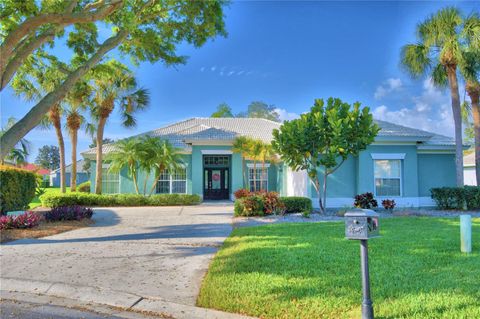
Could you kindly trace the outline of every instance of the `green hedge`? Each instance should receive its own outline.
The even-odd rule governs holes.
[[[90,206],[167,206],[190,205],[196,205],[200,203],[201,199],[199,195],[176,194],[160,194],[148,196],[133,194],[125,194],[103,195],[84,193],[67,193],[65,194],[51,193],[49,194],[45,194],[40,197],[43,206],[48,207],[54,207],[75,205]]]
[[[312,206],[312,202],[310,198],[304,197],[280,197],[280,200],[284,203],[285,207],[285,213],[307,213],[307,214],[311,213],[313,209]]]
[[[7,166],[0,166],[0,213],[3,214],[9,211],[21,210],[27,208],[29,204],[35,196],[36,182],[36,175],[32,172],[25,170]]]
[[[453,187],[431,188],[431,197],[435,202],[439,209],[453,209],[460,210],[467,209],[471,210],[476,209],[480,209],[480,187],[476,186],[466,186],[462,187]]]

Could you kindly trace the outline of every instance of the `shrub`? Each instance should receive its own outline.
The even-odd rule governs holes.
[[[35,196],[36,184],[36,175],[32,172],[12,167],[0,165],[0,212],[2,215],[9,211],[21,210],[28,207],[29,204]]]
[[[90,193],[91,183],[90,181],[85,181],[87,182],[82,183],[77,186],[77,190],[80,192],[86,193]]]
[[[264,201],[262,196],[257,195],[253,195],[247,197],[236,200],[240,204],[235,205],[237,209],[234,208],[235,216],[264,216]]]
[[[271,214],[283,212],[285,209],[285,204],[281,201],[277,192],[265,192],[260,195],[262,197],[263,201],[263,209],[265,214]]]
[[[360,194],[355,196],[354,206],[358,208],[366,209],[370,209],[378,207],[378,202],[374,198],[373,193],[369,192],[365,192],[367,193]]]
[[[439,209],[453,209],[462,210],[466,208],[469,209],[480,209],[480,186],[465,186],[463,187],[453,187],[431,188],[431,197],[435,202]]]
[[[49,212],[45,213],[45,220],[49,222],[67,220],[81,220],[87,218],[91,218],[93,214],[93,209],[76,205],[74,206],[67,206],[55,207]]]
[[[280,197],[280,199],[283,203],[284,205],[285,213],[302,213],[306,212],[311,213],[313,208],[312,207],[312,202],[310,198],[304,197]]]
[[[30,211],[28,211],[20,215],[14,216],[0,216],[0,230],[9,229],[23,229],[32,228],[38,226],[40,219],[40,215]]]
[[[235,194],[234,195],[235,199],[238,199],[246,197],[252,194],[251,193],[249,190],[245,189],[239,189],[233,193]]]
[[[395,200],[384,199],[386,200],[382,200],[382,205],[384,209],[391,212],[394,209],[396,205]]]
[[[200,203],[201,199],[199,195],[177,194],[160,194],[148,196],[133,194],[122,194],[104,195],[85,193],[68,193],[64,194],[58,193],[49,193],[40,197],[43,206],[48,207],[71,206],[77,205],[84,206],[165,206],[188,205],[195,205]]]

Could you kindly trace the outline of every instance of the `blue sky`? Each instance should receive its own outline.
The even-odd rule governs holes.
[[[455,5],[466,13],[479,10],[478,2],[366,2],[278,1],[232,2],[225,11],[228,38],[217,38],[198,49],[185,45],[180,48],[181,53],[189,56],[187,64],[168,69],[160,63],[155,64],[145,63],[134,69],[140,84],[151,91],[151,104],[149,110],[138,115],[138,126],[134,129],[121,128],[117,114],[112,115],[104,136],[116,139],[157,128],[171,122],[195,116],[209,116],[221,102],[226,102],[237,112],[243,111],[251,101],[260,100],[277,106],[283,118],[288,119],[308,110],[315,98],[339,97],[348,102],[358,101],[370,107],[376,118],[450,135],[454,134],[448,92],[435,89],[427,79],[411,80],[399,66],[399,53],[402,45],[415,41],[415,25],[437,10],[448,5]],[[10,115],[20,119],[32,105],[14,96],[8,88],[0,97],[2,125]],[[30,161],[34,160],[38,148],[45,144],[56,144],[54,132],[35,129],[26,136],[33,144]],[[90,142],[90,138],[82,134],[79,141],[79,151],[85,150]],[[70,53],[58,47],[59,52],[68,58]],[[70,156],[70,148],[67,141],[67,164]]]

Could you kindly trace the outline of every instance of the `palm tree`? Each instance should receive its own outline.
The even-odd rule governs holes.
[[[97,147],[96,160],[96,169],[95,192],[101,195],[102,179],[102,156],[104,128],[110,115],[116,106],[120,109],[122,117],[122,125],[126,127],[133,127],[137,124],[134,115],[135,112],[145,109],[149,104],[149,94],[147,90],[142,88],[137,89],[137,84],[135,78],[130,70],[124,65],[114,60],[112,60],[104,64],[97,66],[93,73],[94,93],[92,114],[97,121],[96,136]]]
[[[260,140],[254,140],[251,144],[251,146],[249,156],[253,161],[253,170],[254,172],[253,176],[254,186],[254,192],[258,191],[257,190],[256,176],[257,174],[257,162],[261,157],[263,150],[263,145],[264,143]],[[260,188],[261,190],[261,185]]]
[[[87,81],[83,81],[76,84],[71,92],[67,95],[66,100],[70,106],[66,111],[66,125],[70,138],[72,146],[71,159],[72,163],[71,164],[70,189],[72,192],[76,192],[77,162],[77,154],[78,132],[82,125],[86,124],[85,118],[80,112],[85,109],[89,103],[88,99],[91,94],[92,90]]]
[[[150,177],[151,172],[155,170],[156,164],[157,156],[156,152],[160,149],[160,139],[156,137],[145,135],[140,138],[141,150],[139,153],[139,169],[145,172],[145,176],[143,186],[143,194],[146,195],[147,191],[147,184]]]
[[[479,73],[480,75],[480,49],[479,52],[473,51],[464,51],[464,62],[460,67],[461,72],[465,79],[465,89],[470,99],[469,112],[470,110],[473,120],[473,127],[475,151],[475,159],[476,177],[477,185],[480,185],[480,108],[479,104],[480,88]]]
[[[245,169],[246,165],[246,159],[249,157],[253,139],[245,136],[238,136],[234,141],[232,147],[233,152],[241,154],[242,158],[243,183],[245,188],[249,189],[249,185],[247,175],[247,170]]]
[[[139,194],[138,179],[138,163],[139,154],[141,151],[141,144],[138,138],[130,138],[128,139],[121,140],[115,143],[115,150],[111,153],[106,156],[106,160],[110,162],[109,171],[116,173],[120,172],[124,168],[122,167],[127,167],[129,176],[132,177],[134,183],[136,194]]]
[[[155,173],[155,178],[150,190],[150,195],[152,195],[161,176],[162,172],[167,171],[172,174],[178,169],[183,161],[180,152],[179,154],[180,149],[174,147],[169,141],[158,138],[153,138],[153,140],[150,140],[148,145],[149,149],[149,153],[153,156],[152,162]]]
[[[62,193],[66,193],[66,178],[65,169],[66,165],[65,160],[65,147],[63,135],[62,130],[62,119],[63,109],[60,104],[55,104],[49,111],[42,121],[41,126],[45,128],[53,127],[55,131],[59,147],[60,161],[60,188]]]
[[[12,83],[12,87],[17,95],[22,95],[27,101],[38,100],[48,93],[55,90],[65,76],[60,70],[68,69],[68,66],[58,60],[52,61],[52,65],[45,64],[39,60],[29,60],[19,71]],[[63,138],[61,121],[63,110],[61,103],[58,103],[53,106],[42,119],[40,126],[46,128],[54,127],[59,146],[60,158],[60,186],[62,194],[66,192],[65,167],[65,147]],[[32,82],[32,79],[37,80]]]
[[[261,166],[262,164],[262,176],[266,177],[268,176],[266,166],[265,167],[266,162],[272,163],[276,163],[278,160],[277,156],[273,149],[273,146],[269,143],[262,143],[262,148],[260,156]],[[262,190],[262,184],[260,184],[260,190]]]
[[[463,186],[463,162],[462,121],[460,100],[457,75],[457,66],[462,63],[461,47],[464,42],[465,21],[458,9],[450,6],[439,11],[417,26],[418,42],[414,44],[407,44],[402,48],[401,57],[401,63],[413,77],[428,75],[432,78],[434,84],[440,87],[448,83],[450,88],[452,109],[455,128],[456,158],[456,178],[457,186]]]
[[[14,149],[12,149],[5,159],[12,160],[16,166],[26,163],[28,155],[29,155],[31,146],[30,142],[23,137],[17,144]],[[10,128],[16,123],[16,119],[13,117],[9,117],[6,124],[0,131],[0,136]],[[2,166],[5,163],[3,158],[1,161]]]

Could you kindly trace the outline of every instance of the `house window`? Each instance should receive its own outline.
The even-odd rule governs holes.
[[[102,169],[102,193],[107,194],[115,194],[119,193],[119,173],[117,173],[109,172],[109,168],[105,167],[103,168]]]
[[[376,196],[401,196],[401,188],[402,184],[401,175],[401,160],[397,159],[385,159],[381,160],[374,160],[375,189]]]
[[[169,194],[176,193],[183,194],[187,192],[187,188],[186,186],[187,182],[186,173],[186,168],[179,168],[170,174],[168,170],[164,170],[160,175],[160,178],[157,184],[156,189],[156,193],[163,194]]]
[[[253,167],[249,167],[249,186],[251,191],[256,190],[256,191],[263,190],[268,190],[268,168],[264,170],[263,172],[261,166],[260,168],[258,167],[254,169]],[[256,186],[255,188],[255,184],[256,182]]]

